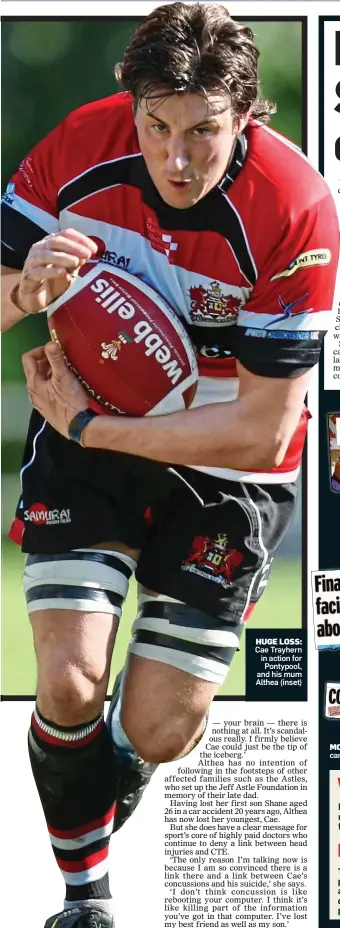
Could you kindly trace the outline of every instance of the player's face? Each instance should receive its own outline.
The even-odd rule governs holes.
[[[222,178],[231,157],[237,133],[243,129],[247,120],[237,118],[231,114],[228,95],[210,95],[206,98],[200,94],[184,93],[161,97],[161,89],[158,97],[143,98],[137,108],[135,118],[140,147],[150,175],[162,199],[170,206],[181,209],[191,207],[206,195]]]

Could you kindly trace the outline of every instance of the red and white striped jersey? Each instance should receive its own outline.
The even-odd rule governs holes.
[[[98,241],[102,257],[112,265],[124,268],[161,292],[186,324],[198,351],[200,378],[195,405],[233,400],[237,394],[237,359],[249,370],[266,377],[297,377],[318,360],[323,335],[329,324],[337,272],[339,232],[334,203],[325,181],[296,147],[272,130],[251,121],[238,138],[233,159],[219,185],[193,207],[180,210],[166,205],[153,185],[138,144],[130,95],[124,92],[84,106],[74,112],[34,148],[11,179],[3,199],[3,264],[21,268],[31,245],[48,233],[72,226]],[[198,468],[226,478],[259,482],[288,482],[297,476],[306,429],[307,415],[305,409],[282,465],[264,473],[215,468]]]

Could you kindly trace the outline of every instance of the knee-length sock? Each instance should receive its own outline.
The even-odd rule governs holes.
[[[108,872],[108,857],[110,836],[112,832],[115,811],[116,781],[115,759],[110,738],[102,715],[96,717],[92,722],[72,727],[58,726],[42,716],[37,707],[33,714],[29,737],[29,751],[32,770],[40,797],[54,854],[66,884],[66,901],[111,900]]]

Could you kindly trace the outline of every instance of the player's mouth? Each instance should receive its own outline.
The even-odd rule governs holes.
[[[191,184],[191,180],[190,179],[182,181],[176,181],[169,179],[168,180],[168,181],[173,188],[179,190],[183,189],[187,189],[189,184]]]

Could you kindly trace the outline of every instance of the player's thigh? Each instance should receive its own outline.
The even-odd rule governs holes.
[[[188,735],[203,716],[217,690],[226,678],[231,661],[238,648],[244,625],[265,587],[275,551],[291,520],[295,503],[295,491],[284,487],[274,488],[248,487],[224,483],[224,503],[205,508],[188,499],[172,511],[149,544],[142,551],[136,575],[145,588],[140,594],[138,614],[133,626],[129,652],[140,660],[130,664],[126,685],[126,702],[122,717],[129,728],[129,736],[133,743],[138,739],[139,747],[143,735],[146,747],[149,738],[155,743],[158,737],[174,737],[176,731]]]
[[[107,688],[112,652],[124,600],[127,594],[129,579],[137,561],[139,552],[119,542],[105,542],[95,546],[52,555],[28,555],[24,573],[24,587],[33,634],[38,667],[38,700],[40,711],[61,724],[67,719],[86,721],[86,717],[93,718],[95,711],[101,711]]]

